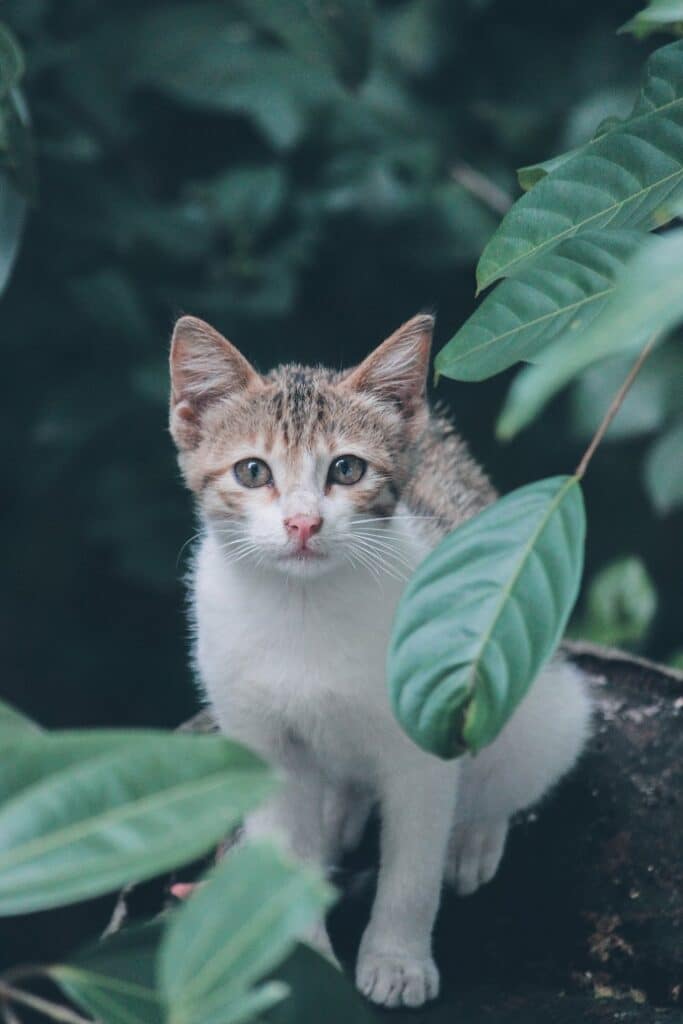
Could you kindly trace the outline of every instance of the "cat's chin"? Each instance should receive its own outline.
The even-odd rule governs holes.
[[[312,578],[322,575],[327,572],[333,567],[334,561],[329,555],[317,552],[307,551],[296,553],[286,553],[275,560],[274,564],[279,571],[291,576],[297,576],[303,578]]]

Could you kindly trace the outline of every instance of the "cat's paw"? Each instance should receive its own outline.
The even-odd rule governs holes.
[[[418,1007],[437,996],[439,991],[439,974],[435,964],[431,958],[417,959],[407,955],[376,953],[369,951],[360,954],[356,972],[356,983],[358,990],[374,1003],[389,1007]]]
[[[453,885],[459,895],[469,895],[488,882],[495,876],[503,854],[508,827],[507,821],[478,821],[455,825],[449,844],[445,876],[447,882]]]

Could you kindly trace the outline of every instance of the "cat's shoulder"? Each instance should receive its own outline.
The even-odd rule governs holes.
[[[471,454],[466,443],[445,410],[437,406],[431,410],[426,426],[416,442],[411,475],[403,495],[403,501],[413,515],[425,517],[423,526],[432,535],[442,536],[495,500],[497,495],[486,473]]]

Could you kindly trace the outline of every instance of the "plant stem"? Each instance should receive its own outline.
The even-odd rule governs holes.
[[[0,1002],[0,1009],[2,1013],[4,1024],[21,1024],[20,1020],[11,1007],[9,1003],[5,1002]]]
[[[91,1020],[75,1013],[66,1007],[16,988],[0,981],[0,1000],[15,1002],[29,1007],[63,1024],[94,1024]]]
[[[479,199],[498,215],[504,216],[513,204],[512,198],[497,185],[486,176],[461,160],[452,170],[451,175],[454,180],[473,195]]]
[[[629,373],[613,399],[606,413],[576,469],[575,475],[578,479],[582,479],[595,452],[605,435],[622,404],[632,384],[646,359],[652,350],[658,338],[658,334],[653,334],[649,339],[640,353]]]

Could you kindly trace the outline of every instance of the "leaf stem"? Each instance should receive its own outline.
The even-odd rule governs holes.
[[[578,479],[582,479],[594,454],[619,410],[632,384],[645,361],[654,347],[658,338],[658,334],[652,334],[648,340],[632,367],[623,383],[615,395],[608,409],[575,471],[575,475]]]
[[[63,1005],[47,1000],[19,989],[0,981],[0,1001],[14,1002],[31,1008],[62,1024],[94,1024],[91,1020],[75,1013]]]
[[[451,171],[452,178],[465,189],[488,206],[494,212],[499,215],[504,216],[513,204],[512,197],[481,172],[461,160]]]

